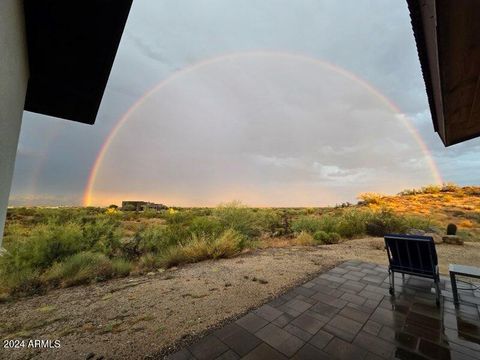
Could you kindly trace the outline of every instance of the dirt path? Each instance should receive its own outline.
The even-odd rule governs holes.
[[[23,299],[9,303],[0,304],[0,338],[5,339],[41,339],[60,340],[61,347],[57,349],[5,349],[0,346],[0,359],[85,359],[90,355],[92,360],[102,355],[107,359],[141,359],[147,357],[159,357],[160,352],[177,343],[185,342],[206,330],[261,304],[270,298],[322,271],[348,259],[358,259],[385,264],[387,259],[382,247],[383,239],[361,239],[330,246],[273,248],[247,253],[232,259],[204,262],[144,276],[133,277],[92,285],[52,291],[46,295]],[[437,246],[442,272],[446,271],[449,262],[476,265],[480,264],[480,243],[466,243],[465,246],[441,245]]]

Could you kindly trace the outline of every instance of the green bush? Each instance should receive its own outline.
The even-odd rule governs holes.
[[[10,294],[16,296],[28,296],[43,293],[45,289],[39,275],[39,270],[24,267],[26,268],[19,268],[14,271],[0,271],[0,293]]]
[[[361,236],[366,233],[366,224],[369,217],[370,213],[366,211],[354,210],[346,210],[341,216],[339,221],[334,229],[329,232],[335,232],[342,237],[347,238],[351,238]]]
[[[327,244],[334,244],[338,243],[341,239],[341,236],[337,233],[333,232],[334,233],[329,233],[329,240],[327,240]]]
[[[408,230],[409,229],[418,229],[428,231],[432,228],[432,221],[428,218],[416,216],[412,216],[404,215],[400,217],[402,217],[405,224],[405,228]]]
[[[247,237],[252,238],[261,234],[261,219],[254,210],[243,205],[239,202],[233,202],[220,205],[214,210],[214,215],[218,218],[224,229],[232,229]]]
[[[315,241],[321,244],[334,244],[339,242],[341,238],[341,237],[338,233],[334,232],[328,233],[322,230],[320,230],[315,233],[313,237]]]
[[[191,223],[195,216],[195,215],[192,211],[188,210],[184,210],[180,211],[169,211],[165,212],[165,219],[169,225],[180,225],[187,226]]]
[[[415,228],[413,229],[427,230],[430,228],[431,224],[430,220],[415,216],[408,216],[395,214],[392,210],[384,209],[380,211],[372,213],[366,224],[366,230],[368,235],[377,236],[383,236],[390,233],[404,233],[409,229]]]
[[[199,216],[195,217],[189,227],[189,232],[197,236],[207,236],[216,237],[220,235],[225,229],[223,224],[217,217],[211,216]]]
[[[139,231],[136,235],[138,243],[138,254],[149,253],[156,253],[160,252],[164,250],[175,243],[175,239],[171,235],[172,230],[168,226],[162,225],[150,225]]]
[[[376,212],[375,211],[367,222],[366,227],[367,234],[373,236],[383,236],[390,233],[400,233],[406,230],[404,223],[401,218],[396,215],[390,210],[383,209],[383,210]]]
[[[81,226],[74,223],[67,223],[62,226],[58,225],[37,225],[32,231],[29,237],[19,238],[4,244],[7,252],[2,261],[6,266],[13,266],[13,268],[21,268],[44,269],[48,267],[57,261],[76,253],[81,250],[84,245],[82,241],[83,239]]]
[[[319,231],[323,231],[328,233],[333,232],[337,232],[340,222],[341,217],[328,214],[326,214],[319,216],[301,216],[292,221],[291,229],[296,233],[307,232],[312,235]]]
[[[319,230],[314,233],[313,237],[316,242],[323,244],[327,242],[329,238],[329,233],[326,232],[322,230]]]
[[[296,219],[292,221],[291,228],[294,233],[306,232],[310,234],[313,234],[318,231],[322,230],[324,224],[320,221],[318,217],[312,216],[301,216]]]
[[[87,250],[93,249],[95,251],[101,252],[110,256],[114,255],[117,250],[120,246],[121,232],[119,228],[119,222],[113,218],[104,216],[92,221],[85,222],[82,228],[83,241],[83,248]]]
[[[261,209],[258,214],[262,230],[272,236],[285,235],[288,233],[288,219],[286,222],[286,218],[273,209]]]

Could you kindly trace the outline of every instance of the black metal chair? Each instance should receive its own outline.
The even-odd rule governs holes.
[[[399,235],[384,235],[385,243],[389,261],[390,294],[394,297],[394,272],[401,273],[403,278],[405,273],[406,274],[433,279],[436,292],[436,305],[440,306],[440,294],[441,296],[438,260],[435,245],[432,237],[425,236]]]

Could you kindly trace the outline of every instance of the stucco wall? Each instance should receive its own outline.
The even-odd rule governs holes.
[[[0,7],[0,123],[0,248],[2,244],[4,226],[16,155],[28,78],[28,63],[23,10],[23,1],[15,0],[0,0]]]

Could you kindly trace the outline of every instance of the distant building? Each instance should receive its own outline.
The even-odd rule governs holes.
[[[138,211],[153,210],[160,211],[158,210],[163,210],[168,208],[166,205],[153,203],[152,202],[138,201],[122,201],[122,205],[121,210],[124,211]]]

